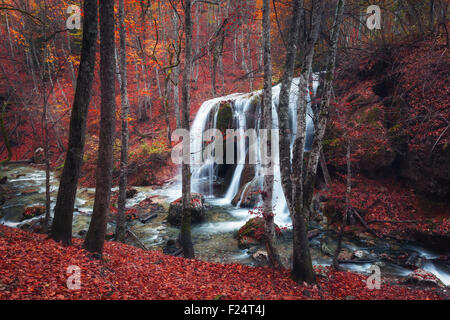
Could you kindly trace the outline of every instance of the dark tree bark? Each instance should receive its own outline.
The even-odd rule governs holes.
[[[191,5],[191,0],[185,0],[185,59],[183,75],[182,100],[182,128],[188,130],[190,127],[189,121],[190,111],[190,88],[192,59],[192,28]],[[191,203],[191,181],[190,164],[182,162],[182,196],[183,214],[181,223],[180,238],[180,242],[183,249],[184,257],[189,258],[194,258],[195,256],[191,233],[191,213],[190,209]],[[190,143],[186,143],[183,153],[190,155]]]
[[[96,178],[96,190],[92,217],[83,247],[88,251],[102,254],[106,232],[107,218],[109,212],[113,162],[113,146],[115,131],[115,64],[114,9],[114,0],[102,0],[99,7],[100,23],[100,70],[101,92],[101,109],[100,130]]]
[[[117,241],[124,242],[126,233],[126,223],[125,214],[128,165],[128,123],[129,105],[127,87],[127,73],[126,50],[126,44],[125,15],[124,0],[119,0],[119,25],[120,47],[120,70],[121,108],[121,153],[120,168],[119,185],[118,208],[118,212],[116,226],[116,233],[115,237]]]
[[[348,216],[350,212],[350,206],[351,184],[351,141],[347,136],[346,166],[347,164],[347,176],[346,180],[347,184],[346,187],[345,210],[343,214],[341,226],[338,238],[337,245],[333,260],[333,267],[338,268],[339,264],[338,257],[341,250],[342,244],[343,234],[347,221]]]
[[[264,203],[263,208],[263,217],[265,222],[264,237],[270,265],[275,268],[282,267],[278,251],[274,244],[275,238],[275,232],[274,217],[272,205],[272,199],[274,176],[271,149],[272,142],[271,140],[272,118],[272,66],[271,55],[270,32],[270,0],[263,0],[262,31],[263,35],[263,46],[264,50],[263,54],[264,66],[264,84],[262,104],[263,114],[263,128],[267,129],[267,144],[263,143],[261,148],[267,148],[266,152],[261,152],[262,156],[267,156],[267,161],[263,163],[264,171],[263,191],[264,189],[263,199]]]
[[[72,224],[73,212],[79,176],[83,157],[85,141],[86,121],[88,109],[92,94],[92,86],[95,66],[98,17],[97,14],[97,0],[84,0],[84,9],[83,36],[79,70],[70,122],[68,149],[59,187],[55,209],[54,218],[50,236],[57,241],[61,241],[65,245],[70,245],[72,240]]]

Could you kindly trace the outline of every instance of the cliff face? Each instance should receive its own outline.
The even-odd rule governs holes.
[[[450,197],[450,152],[448,146],[450,139],[450,114],[448,72],[450,65],[448,49],[437,39],[407,43],[375,49],[371,51],[344,54],[338,74],[336,86],[336,107],[327,133],[324,148],[327,159],[332,170],[344,171],[345,140],[341,138],[347,132],[352,140],[353,154],[352,158],[355,168],[368,176],[395,175],[403,179],[413,188],[423,194],[445,199]]]

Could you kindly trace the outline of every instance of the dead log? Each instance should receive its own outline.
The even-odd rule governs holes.
[[[145,218],[144,218],[140,220],[142,224],[145,224],[154,218],[157,217],[157,213],[152,213],[154,214],[151,214]]]
[[[148,250],[147,248],[139,239],[131,230],[127,230],[127,234],[130,235],[133,240],[137,243],[140,248],[144,250]]]
[[[364,227],[367,231],[373,235],[378,238],[382,238],[372,229],[368,226],[364,219],[359,215],[357,211],[353,208],[352,211],[353,213]]]
[[[178,249],[174,252],[170,255],[177,256],[178,256],[182,254],[183,252],[183,248],[180,248]]]

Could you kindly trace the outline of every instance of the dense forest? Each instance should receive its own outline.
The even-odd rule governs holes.
[[[226,299],[346,299],[449,299],[450,278],[450,138],[448,0],[389,0],[377,1],[333,0],[79,0],[0,0],[0,299]]]

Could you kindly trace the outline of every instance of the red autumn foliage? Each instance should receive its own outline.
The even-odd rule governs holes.
[[[415,230],[427,233],[434,233],[446,235],[450,229],[450,217],[448,209],[438,214],[434,211],[432,217],[428,216],[427,212],[420,206],[420,200],[413,190],[401,185],[393,179],[369,179],[361,175],[355,175],[352,180],[352,190],[350,200],[350,205],[363,215],[364,219],[369,223],[370,227],[375,229],[379,235],[390,235],[394,236],[405,235]],[[334,179],[330,185],[328,190],[323,192],[334,205],[336,210],[342,212],[345,205],[345,191],[346,189],[345,178],[343,175],[341,179]],[[382,223],[370,224],[372,221],[387,221]]]
[[[366,286],[364,275],[338,271],[327,268],[316,268],[318,283],[314,285],[298,285],[290,279],[288,270],[278,271],[269,268],[251,267],[238,264],[221,264],[168,256],[158,251],[146,251],[133,247],[114,242],[106,242],[103,260],[96,259],[81,248],[81,240],[74,238],[74,246],[63,247],[42,235],[0,226],[0,299],[344,299],[349,296],[358,299],[440,299],[432,289],[420,290],[398,285],[383,283],[382,290],[369,290]],[[74,265],[81,268],[81,288],[77,290],[68,290],[67,285],[67,267]]]

